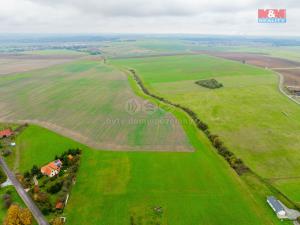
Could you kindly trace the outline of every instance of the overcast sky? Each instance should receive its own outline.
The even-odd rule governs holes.
[[[292,35],[300,36],[300,0],[198,0],[0,0],[0,32],[3,33],[182,33],[215,34],[254,35]],[[287,12],[287,24],[261,24],[257,23],[257,8],[286,8]]]

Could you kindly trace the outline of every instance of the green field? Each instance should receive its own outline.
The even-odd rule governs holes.
[[[273,214],[272,210],[265,204],[263,208],[240,179],[221,157],[216,154],[204,136],[190,126],[188,134],[197,149],[195,153],[179,153],[163,152],[159,153],[143,152],[119,152],[97,151],[47,130],[36,126],[30,126],[18,136],[16,141],[21,151],[20,171],[28,170],[33,164],[41,166],[51,160],[53,156],[69,148],[79,147],[84,150],[76,184],[72,191],[68,205],[64,213],[67,217],[67,225],[87,224],[92,225],[109,224],[120,225],[130,224],[131,216],[139,224],[152,224],[154,220],[162,224],[183,225],[207,224],[211,225],[228,224],[281,224]],[[156,216],[153,211],[153,207],[162,206],[163,212],[161,216]]]
[[[144,100],[135,96],[127,81],[126,75],[103,63],[97,57],[83,60],[19,74],[0,75],[0,120],[5,121],[36,123],[96,148],[115,150],[137,150],[141,148],[145,150],[168,151],[193,151],[180,125],[176,123],[168,123],[169,120],[175,120],[172,115],[163,110],[148,111],[143,110]],[[126,106],[133,98],[140,107],[135,111],[128,111]]]
[[[278,92],[278,77],[270,71],[235,62],[203,55],[193,56],[153,57],[152,58],[120,60],[113,63],[127,67],[134,68],[143,80],[145,84],[153,93],[192,109],[204,121],[208,124],[212,132],[219,135],[231,151],[235,153],[245,161],[247,165],[264,178],[268,179],[295,202],[300,203],[300,180],[299,176],[300,170],[300,121],[300,107]],[[197,86],[194,82],[199,79],[214,78],[225,86],[223,88],[212,90]]]

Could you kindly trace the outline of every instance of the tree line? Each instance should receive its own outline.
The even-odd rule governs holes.
[[[186,107],[176,103],[174,103],[164,98],[151,93],[149,91],[144,85],[142,81],[134,69],[129,69],[130,73],[132,74],[134,79],[140,87],[145,94],[165,103],[173,106],[179,108],[187,113],[192,119],[195,123],[198,129],[202,130],[203,131],[217,151],[229,164],[236,172],[239,176],[250,170],[240,158],[239,158],[226,147],[223,142],[218,135],[212,134],[209,129],[208,125],[205,123],[200,119],[198,117],[196,113],[190,109]]]

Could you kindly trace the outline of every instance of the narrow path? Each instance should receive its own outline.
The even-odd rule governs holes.
[[[15,159],[13,169],[14,172],[17,172],[19,168],[20,162],[20,149],[18,145],[15,147]]]
[[[276,70],[293,70],[296,69],[294,70],[300,69],[300,67],[282,67],[280,68],[271,68],[269,69]]]
[[[22,199],[31,212],[35,219],[39,225],[49,225],[49,224],[41,212],[30,197],[23,188],[22,186],[16,178],[14,174],[11,172],[6,163],[2,157],[0,157],[0,165],[3,170],[14,186],[19,195]]]
[[[279,77],[279,83],[278,87],[280,92],[294,102],[299,105],[300,105],[300,102],[293,98],[293,96],[289,95],[285,92],[283,88],[284,78],[282,74],[274,70],[270,70],[276,73]]]

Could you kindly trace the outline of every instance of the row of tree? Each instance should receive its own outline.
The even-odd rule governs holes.
[[[164,98],[151,93],[149,91],[144,85],[142,81],[139,77],[134,69],[130,69],[129,71],[130,71],[134,78],[137,83],[145,94],[165,103],[173,106],[179,108],[184,111],[192,118],[196,125],[198,129],[199,129],[204,132],[209,139],[213,146],[217,149],[218,153],[222,156],[237,173],[237,174],[241,175],[246,172],[250,169],[245,165],[243,161],[232,153],[224,144],[221,140],[218,135],[215,135],[211,133],[207,124],[200,120],[195,112],[188,108],[179,104],[174,103]]]

